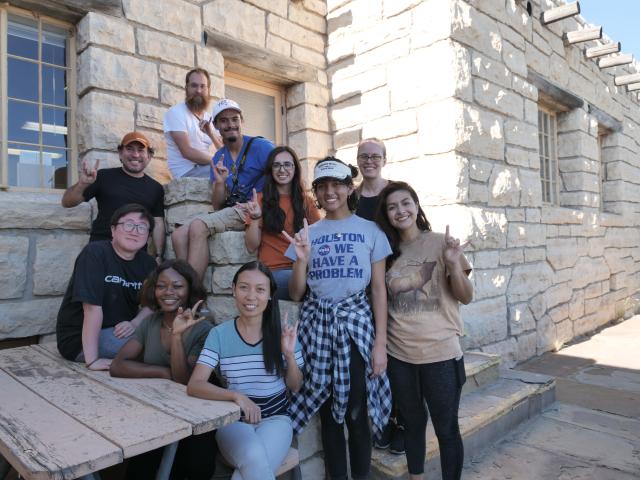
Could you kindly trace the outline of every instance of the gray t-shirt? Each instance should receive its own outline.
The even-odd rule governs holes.
[[[170,367],[170,355],[164,348],[160,340],[160,330],[162,322],[162,314],[156,313],[145,318],[137,328],[134,335],[137,341],[143,345],[144,352],[143,357],[143,362],[147,364]],[[196,324],[182,336],[183,346],[187,359],[193,359],[195,363],[206,340],[208,334],[213,326],[209,321],[205,319]]]
[[[355,214],[340,220],[323,219],[309,227],[311,253],[307,277],[307,283],[312,292],[320,298],[329,299],[336,302],[365,289],[371,281],[371,265],[385,258],[392,253],[389,243],[384,233],[375,223],[361,218]],[[295,262],[296,257],[294,248],[290,246],[284,254]]]

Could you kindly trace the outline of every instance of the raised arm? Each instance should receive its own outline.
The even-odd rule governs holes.
[[[226,181],[230,171],[224,166],[224,154],[222,154],[218,162],[214,166],[214,181],[212,187],[212,194],[211,203],[214,210],[218,210],[223,206],[227,196],[227,192]]]
[[[197,311],[204,300],[199,300],[192,309],[183,309],[180,307],[174,320],[171,335],[171,347],[170,364],[171,378],[175,381],[187,385],[193,366],[188,359],[184,350],[183,337],[190,328],[205,318],[197,315]]]
[[[285,382],[288,388],[294,392],[298,392],[302,386],[303,382],[303,375],[297,364],[295,357],[295,349],[297,338],[297,333],[298,321],[292,327],[288,322],[288,311],[284,316],[282,324],[281,345],[282,352],[285,358],[286,365]]]
[[[305,217],[303,220],[303,231],[297,233],[292,237],[282,230],[282,234],[294,247],[296,255],[296,261],[293,263],[292,274],[289,281],[289,292],[290,296],[293,301],[301,301],[306,289],[307,268],[310,256],[309,229],[308,223]]]
[[[90,167],[86,160],[83,160],[79,174],[79,180],[77,183],[66,189],[62,197],[61,202],[62,206],[66,208],[74,207],[85,201],[83,194],[88,187],[95,182],[100,161],[98,158],[93,167]]]
[[[459,239],[452,237],[449,231],[449,226],[447,224],[445,234],[445,243],[443,249],[443,255],[447,270],[449,283],[453,296],[460,302],[466,305],[472,301],[473,297],[473,286],[466,271],[462,267],[461,261],[464,245],[461,245]]]
[[[254,187],[252,198],[246,205],[247,213],[251,220],[251,222],[245,231],[245,244],[248,251],[252,253],[256,251],[259,248],[261,240],[261,231],[260,220],[262,217],[262,212],[260,204],[257,197],[256,189]]]

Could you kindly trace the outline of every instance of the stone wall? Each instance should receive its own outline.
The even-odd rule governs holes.
[[[564,46],[562,33],[583,28],[586,22],[580,17],[542,27],[539,20],[541,11],[564,1],[532,1],[533,15],[527,15],[526,3],[513,0],[339,0],[328,2],[327,60],[331,91],[330,117],[338,156],[354,163],[357,141],[373,135],[385,140],[388,152],[387,178],[407,180],[416,188],[435,231],[450,223],[453,234],[471,242],[466,252],[474,267],[475,301],[462,309],[466,327],[465,347],[501,354],[507,366],[531,357],[634,311],[639,287],[640,249],[635,245],[640,205],[636,192],[640,176],[640,112],[636,96],[613,84],[613,75],[635,71],[635,66],[601,70],[581,53],[584,45]],[[549,94],[535,85],[538,78],[583,101],[579,109],[551,103],[558,111],[559,204],[542,204],[538,149],[538,103],[549,103]],[[598,147],[598,127],[622,127],[603,136],[601,154]],[[600,186],[600,155],[606,176]]]
[[[0,193],[0,210],[2,214],[0,225],[0,339],[25,337],[52,333],[55,329],[56,315],[73,268],[74,260],[89,238],[87,234],[91,216],[91,209],[88,203],[72,209],[63,209],[59,202],[59,194]]]

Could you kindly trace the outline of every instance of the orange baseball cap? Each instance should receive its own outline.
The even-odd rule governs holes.
[[[126,146],[133,142],[138,142],[142,144],[146,148],[150,148],[150,142],[146,136],[140,132],[134,131],[126,134],[123,136],[121,143],[122,146]]]

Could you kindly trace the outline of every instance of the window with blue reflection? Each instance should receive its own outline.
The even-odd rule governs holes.
[[[7,36],[7,53],[9,54],[31,59],[38,60],[38,26],[36,21],[18,16],[10,15],[9,18]]]
[[[8,155],[2,160],[7,162],[8,178],[2,180],[12,186],[42,188],[67,188],[68,164],[70,156],[70,142],[68,136],[68,123],[70,115],[68,81],[69,30],[49,24],[43,19],[28,18],[9,13],[5,40],[7,49],[6,63],[7,87],[5,100],[8,116],[6,138],[0,138],[0,145],[6,141]]]

